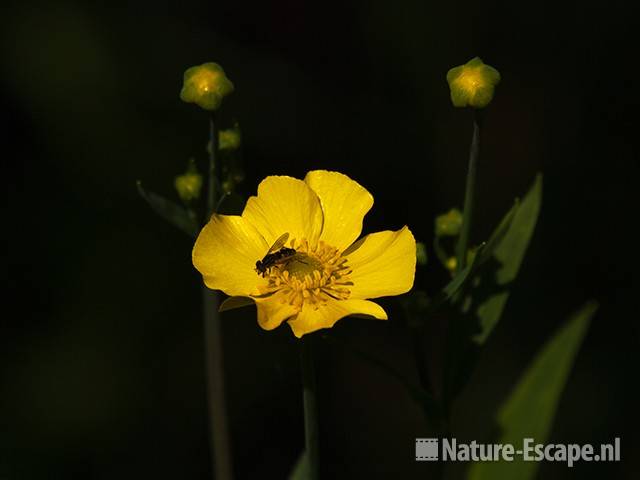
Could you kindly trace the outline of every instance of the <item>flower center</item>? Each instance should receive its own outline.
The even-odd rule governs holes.
[[[322,263],[317,259],[304,253],[298,252],[296,250],[296,254],[283,265],[283,269],[289,273],[289,275],[294,277],[302,281],[308,275],[313,277],[314,271],[321,271],[323,267]]]
[[[299,311],[305,303],[313,306],[317,309],[331,299],[341,300],[349,298],[350,294],[349,286],[354,285],[349,279],[351,271],[346,263],[347,259],[342,256],[339,250],[321,241],[315,246],[310,246],[306,238],[299,241],[293,239],[288,243],[296,252],[293,256],[270,268],[267,277],[268,283],[260,289],[262,294],[272,294],[278,292],[283,294],[283,303],[288,303],[293,306]]]
[[[460,87],[466,90],[470,93],[475,93],[475,90],[481,86],[482,77],[477,69],[464,69],[458,80]]]

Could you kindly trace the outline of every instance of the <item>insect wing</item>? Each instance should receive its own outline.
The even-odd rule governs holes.
[[[267,253],[267,255],[277,251],[281,249],[285,244],[289,237],[289,233],[284,233],[276,240]]]

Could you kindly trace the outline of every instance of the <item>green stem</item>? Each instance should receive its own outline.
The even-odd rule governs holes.
[[[447,268],[447,264],[449,259],[449,256],[443,247],[438,236],[435,236],[433,244],[434,250],[438,259],[441,263],[444,268]]]
[[[217,292],[210,290],[203,284],[203,320],[205,349],[207,394],[207,401],[209,413],[210,435],[210,448],[213,472],[216,480],[229,480],[233,478],[231,452],[228,431],[224,387],[224,378],[222,344],[222,333],[218,309],[219,301]],[[207,180],[208,193],[206,222],[214,212],[217,204],[216,173],[216,156],[218,148],[218,130],[213,112],[210,118],[210,135],[211,147]]]
[[[465,268],[467,261],[467,253],[469,246],[469,240],[473,214],[477,165],[479,156],[480,142],[480,134],[481,116],[480,111],[476,109],[474,112],[474,118],[472,140],[470,149],[468,169],[466,179],[466,183],[463,218],[460,234],[456,248],[457,271],[461,271]]]
[[[305,451],[307,456],[310,475],[310,480],[318,480],[319,476],[319,430],[317,400],[317,389],[314,364],[312,343],[314,339],[309,334],[301,339],[301,366],[303,389],[304,419],[305,431]]]
[[[206,221],[208,221],[210,216],[213,214],[217,205],[217,181],[216,177],[218,142],[218,129],[216,119],[215,112],[211,112],[209,125],[210,145],[208,175],[208,187],[207,210],[207,214]]]

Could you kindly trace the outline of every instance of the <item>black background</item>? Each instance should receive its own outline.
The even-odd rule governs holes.
[[[550,442],[607,442],[622,436],[621,464],[543,464],[538,478],[635,478],[638,474],[638,328],[637,293],[638,69],[632,2],[386,2],[202,1],[89,3],[78,1],[5,3],[0,18],[4,185],[5,295],[0,331],[0,478],[210,478],[198,276],[190,263],[191,240],[155,216],[136,195],[135,180],[175,199],[171,183],[192,156],[205,165],[206,115],[178,99],[184,69],[210,60],[222,64],[237,90],[224,105],[224,122],[241,121],[247,177],[242,193],[253,194],[259,180],[272,173],[301,177],[312,168],[335,169],[348,174],[373,192],[376,202],[365,223],[365,232],[409,225],[417,238],[430,242],[434,216],[462,202],[471,113],[451,106],[444,77],[448,69],[478,55],[501,72],[502,81],[486,118],[473,240],[481,241],[541,169],[545,176],[543,208],[538,227],[503,321],[489,342],[472,381],[457,404],[455,433],[461,438],[484,438],[495,408],[540,345],[573,310],[592,297],[601,303],[562,398]],[[252,308],[224,315],[225,355],[234,465],[238,478],[284,478],[303,447],[303,431],[297,343],[286,325],[272,333],[259,330]],[[323,344],[319,350],[323,457],[327,478],[430,478],[429,465],[413,461],[414,438],[430,435],[419,410],[396,380],[344,352]],[[389,362],[415,380],[416,374],[406,333],[393,316],[398,312],[397,299],[382,302],[392,315],[390,323],[351,319],[340,322],[333,333]],[[433,256],[429,267],[419,275],[419,282],[433,293],[447,278]]]

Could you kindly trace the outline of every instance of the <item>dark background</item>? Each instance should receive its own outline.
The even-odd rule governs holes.
[[[189,1],[97,4],[78,1],[4,3],[0,17],[4,203],[4,306],[0,328],[0,479],[210,478],[200,310],[200,280],[190,262],[191,240],[154,215],[137,195],[134,182],[141,178],[149,188],[175,198],[171,183],[192,155],[205,164],[206,115],[178,99],[184,69],[208,61],[220,62],[237,88],[225,106],[225,122],[241,121],[247,177],[241,192],[251,195],[262,177],[277,173],[301,177],[312,168],[336,169],[350,175],[373,193],[377,202],[364,223],[366,232],[409,225],[418,238],[430,242],[434,216],[462,202],[471,113],[450,106],[445,71],[478,55],[501,72],[503,79],[486,118],[474,240],[484,240],[516,196],[523,194],[539,169],[545,173],[544,202],[539,224],[503,320],[490,340],[470,384],[457,404],[455,433],[464,438],[482,438],[496,407],[534,353],[567,315],[591,297],[601,302],[560,404],[550,442],[607,442],[622,436],[621,464],[543,464],[538,478],[637,478],[639,466],[637,263],[638,69],[632,2],[399,2]],[[225,355],[234,464],[238,478],[284,478],[303,447],[303,431],[297,343],[287,327],[263,333],[251,308],[224,315]],[[414,438],[430,435],[419,410],[397,381],[347,353],[322,344],[319,353],[324,467],[332,478],[429,478],[428,465],[414,462]],[[386,323],[350,319],[339,322],[333,333],[388,361],[414,380],[416,374],[406,333],[395,318]],[[447,278],[434,258],[418,280],[433,293]],[[392,314],[398,311],[396,299],[383,302]]]

